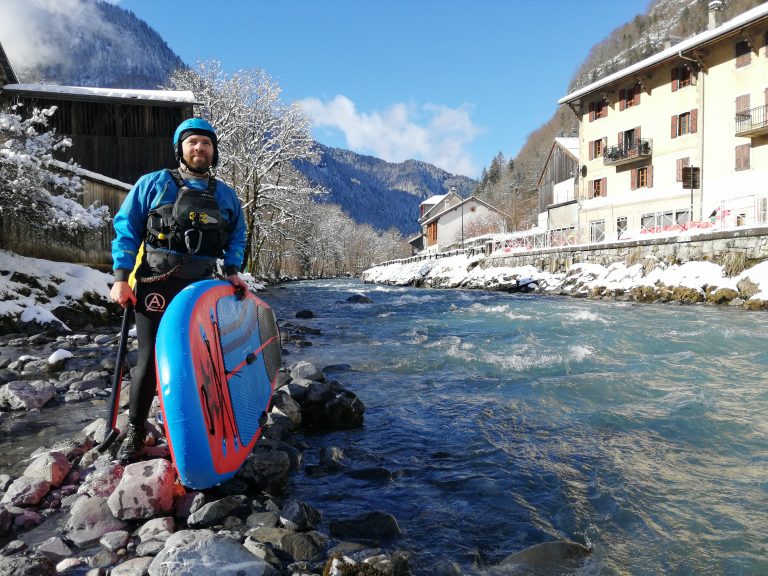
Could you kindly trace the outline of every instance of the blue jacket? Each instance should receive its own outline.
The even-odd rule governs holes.
[[[145,227],[150,210],[164,204],[174,203],[178,190],[168,169],[145,174],[138,180],[129,193],[114,218],[114,227],[116,236],[112,243],[113,270],[132,270],[136,262],[138,250],[145,237]],[[224,249],[224,272],[239,271],[243,261],[246,240],[245,223],[241,205],[234,190],[222,182],[217,180],[215,195],[220,211],[229,225],[230,233],[228,241]],[[205,190],[205,183],[197,180],[187,180],[187,185],[191,188]]]

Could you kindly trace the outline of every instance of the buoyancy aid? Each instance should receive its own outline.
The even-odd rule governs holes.
[[[215,196],[217,183],[215,177],[210,177],[207,188],[202,190],[189,187],[179,174],[178,170],[170,170],[170,175],[178,189],[175,201],[158,206],[149,211],[146,226],[145,249],[145,260],[152,274],[164,275],[169,273],[182,278],[201,278],[212,275],[216,267],[216,261],[221,255],[229,233],[229,227],[222,214]]]

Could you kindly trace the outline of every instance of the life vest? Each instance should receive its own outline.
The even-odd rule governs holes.
[[[152,274],[166,274],[173,271],[173,275],[183,278],[202,278],[211,275],[215,269],[217,260],[221,255],[229,233],[229,227],[222,214],[215,196],[217,183],[215,178],[210,177],[207,188],[203,190],[190,188],[181,177],[178,170],[170,170],[170,174],[178,190],[175,202],[162,205],[149,210],[146,226],[145,249],[146,262]]]

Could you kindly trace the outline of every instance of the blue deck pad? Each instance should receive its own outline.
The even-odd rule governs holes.
[[[227,374],[229,394],[241,443],[247,445],[259,429],[259,421],[262,414],[267,409],[271,394],[271,387],[258,384],[270,381],[266,368],[263,354],[259,353],[255,360],[249,363],[245,359],[262,346],[261,336],[257,327],[259,308],[256,302],[248,298],[240,300],[235,295],[219,299],[216,310],[219,326],[219,335],[224,363]]]

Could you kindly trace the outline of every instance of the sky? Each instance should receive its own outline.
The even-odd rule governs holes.
[[[499,151],[511,160],[525,143],[527,135],[548,121],[557,108],[557,100],[567,93],[568,84],[592,46],[648,7],[648,0],[630,0],[614,3],[561,0],[274,0],[110,0],[148,23],[189,66],[205,60],[219,60],[226,72],[259,67],[281,86],[284,102],[300,101],[312,121],[313,136],[321,143],[396,162],[412,159],[427,161],[455,174],[477,177]],[[29,6],[43,7],[59,19],[87,17],[87,0],[0,0],[0,13],[27,10],[25,21],[31,23]],[[34,32],[9,22],[4,28],[0,17],[0,40],[5,46],[14,30],[32,43]],[[33,42],[38,47],[44,44],[44,37]]]

